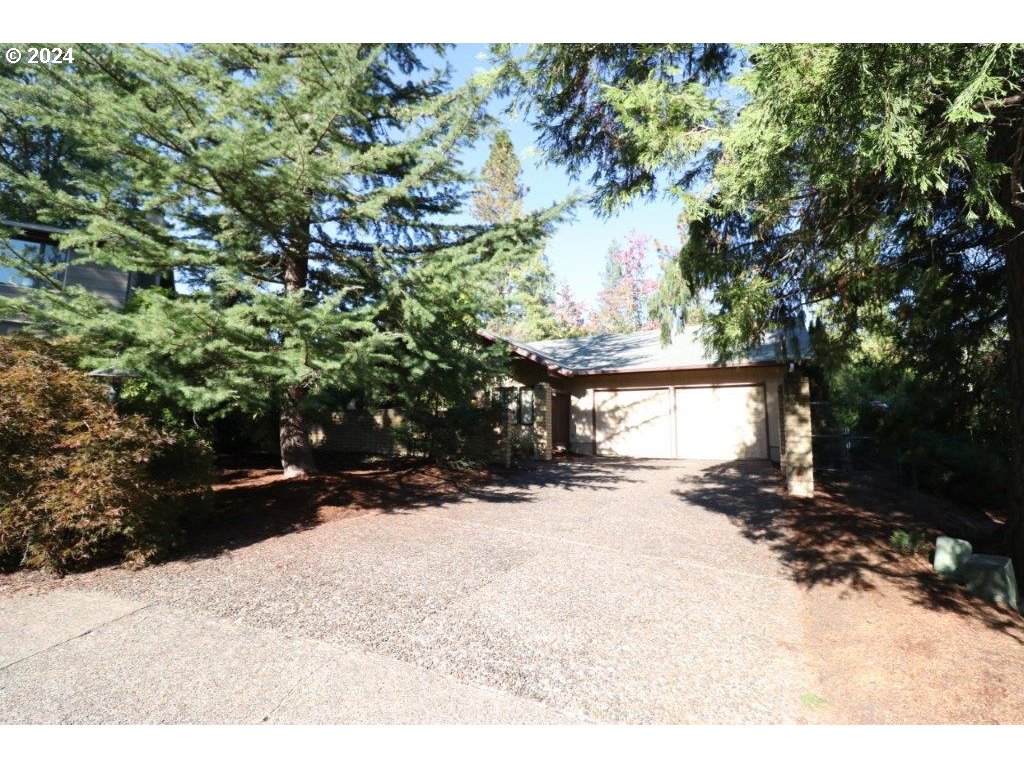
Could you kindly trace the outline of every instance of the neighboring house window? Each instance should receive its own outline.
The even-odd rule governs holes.
[[[63,282],[63,270],[53,271],[55,265],[65,265],[67,255],[61,252],[52,244],[16,238],[0,242],[0,283],[28,287],[34,287],[47,284],[39,272],[49,275],[58,283]],[[32,268],[38,268],[38,273]]]

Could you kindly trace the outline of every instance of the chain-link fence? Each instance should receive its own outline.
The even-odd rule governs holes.
[[[812,437],[815,471],[823,473],[869,473],[875,476],[887,477],[899,485],[917,486],[916,472],[913,464],[902,460],[889,446],[882,446],[872,437],[857,434],[840,424],[833,414],[829,403],[824,401],[812,401],[811,406],[813,431]]]

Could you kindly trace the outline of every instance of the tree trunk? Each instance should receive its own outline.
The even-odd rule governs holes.
[[[1024,216],[1019,210],[1014,214],[1015,221],[1019,224],[1015,238],[1007,243],[1004,247],[1008,288],[1008,307],[1010,383],[1010,472],[1008,494],[1008,543],[1018,579],[1024,578],[1024,220]]]
[[[279,436],[282,467],[285,477],[305,476],[316,472],[316,467],[308,439],[305,418],[300,409],[305,395],[301,388],[296,387],[286,392],[281,404]]]
[[[281,402],[279,428],[279,442],[282,466],[285,477],[295,477],[315,474],[317,470],[308,438],[305,419],[302,408],[307,393],[305,387],[298,385],[287,389]],[[292,294],[304,291],[308,280],[308,252],[304,246],[299,255],[290,255],[285,258],[283,280],[286,293]]]
[[[1010,410],[1010,467],[1008,489],[1007,530],[1007,543],[1018,580],[1024,584],[1024,193],[1021,186],[1024,179],[1021,172],[1024,149],[1024,126],[1017,120],[1010,130],[1005,130],[1000,137],[1001,160],[1009,165],[1011,170],[1000,189],[1000,202],[1013,221],[1003,234],[1003,241],[1000,249],[1004,257],[1008,294],[1008,307]]]

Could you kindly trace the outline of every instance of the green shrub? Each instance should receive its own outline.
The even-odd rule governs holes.
[[[397,441],[413,454],[424,455],[440,464],[459,467],[477,467],[493,462],[500,447],[499,428],[503,412],[499,406],[463,403],[439,411],[412,410],[404,414],[402,423],[396,430]]]
[[[918,484],[921,489],[968,505],[992,508],[1002,507],[1006,503],[1007,466],[1006,457],[993,447],[972,441],[969,436],[923,431],[914,436],[913,448],[904,455],[915,466]]]
[[[513,447],[513,460],[518,461],[524,459],[531,459],[537,456],[537,442],[532,431],[521,431],[515,439]]]
[[[903,554],[917,554],[922,552],[930,546],[929,540],[927,534],[920,532],[910,532],[900,529],[896,529],[891,534],[889,540],[890,546],[895,550]]]
[[[47,344],[25,336],[0,337],[0,452],[5,464],[0,480],[0,565],[6,568],[41,567],[63,572],[114,559],[140,564],[158,557],[176,544],[184,517],[197,514],[208,503],[213,454],[199,437],[156,429],[140,416],[121,416],[107,399],[107,389],[55,357]]]

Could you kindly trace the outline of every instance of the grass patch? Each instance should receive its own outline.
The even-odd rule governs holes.
[[[828,705],[829,701],[823,697],[813,693],[805,693],[800,696],[801,704],[808,709],[814,710],[819,709]]]
[[[889,543],[892,548],[898,552],[905,554],[915,555],[920,553],[927,549],[930,545],[929,538],[925,532],[911,532],[901,529],[896,529],[890,534]]]

